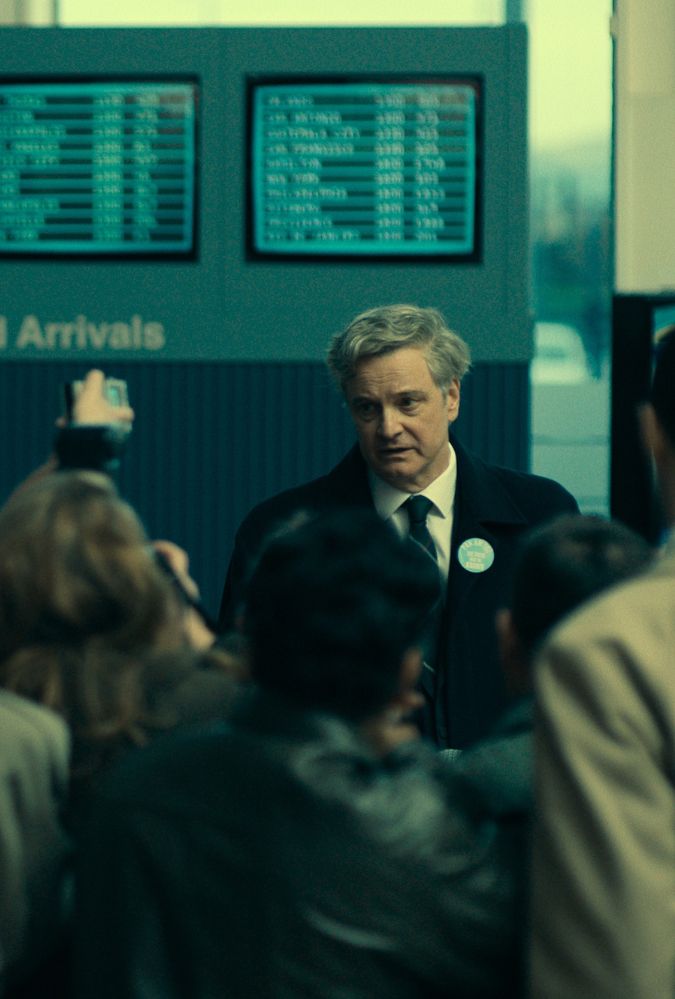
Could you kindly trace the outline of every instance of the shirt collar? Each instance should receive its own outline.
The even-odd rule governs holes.
[[[449,443],[449,463],[447,468],[420,493],[433,502],[435,511],[443,518],[449,518],[452,513],[455,495],[457,474],[457,464],[454,450]],[[368,476],[375,509],[381,518],[388,519],[405,503],[411,494],[394,487],[374,474],[369,467]]]

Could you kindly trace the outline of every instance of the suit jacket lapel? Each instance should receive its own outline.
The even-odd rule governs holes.
[[[448,589],[449,617],[462,605],[468,594],[482,574],[468,571],[458,561],[458,549],[463,542],[473,538],[479,538],[489,543],[493,549],[496,562],[500,556],[500,546],[499,529],[500,525],[522,526],[527,524],[527,520],[504,489],[500,481],[488,465],[465,450],[455,439],[451,438],[457,461],[457,488],[455,500]]]
[[[324,480],[327,500],[330,506],[341,508],[354,506],[374,508],[368,477],[367,467],[358,445],[353,446],[345,457],[326,476]]]

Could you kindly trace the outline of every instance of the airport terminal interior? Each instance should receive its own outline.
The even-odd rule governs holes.
[[[213,0],[105,4],[92,0],[5,0],[0,10],[1,22],[15,30],[79,35],[85,40],[43,52],[39,75],[49,66],[62,78],[90,75],[99,67],[124,77],[142,68],[145,37],[152,53],[147,69],[194,78],[206,56],[181,53],[185,36],[202,32],[315,32],[327,36],[323,72],[387,72],[397,65],[396,40],[382,38],[376,60],[340,61],[329,39],[333,31],[522,31],[522,79],[494,75],[494,86],[514,93],[483,92],[477,112],[475,255],[433,258],[430,254],[396,265],[394,252],[366,269],[354,300],[358,307],[385,293],[384,274],[403,268],[405,294],[417,303],[437,305],[473,346],[475,372],[467,386],[464,422],[468,439],[490,459],[555,477],[574,492],[583,510],[605,513],[610,510],[610,387],[612,300],[615,260],[612,220],[613,33],[617,17],[609,0],[579,0],[561,5],[549,0],[434,0],[413,10],[405,3],[351,3],[259,2],[252,6]],[[44,338],[46,325],[123,322],[157,348],[131,351],[92,348],[103,364],[110,355],[113,375],[131,375],[131,391],[161,407],[168,434],[178,433],[182,424],[174,403],[196,391],[204,413],[213,394],[252,394],[255,401],[276,388],[270,407],[286,409],[289,398],[314,399],[322,389],[319,347],[350,308],[346,303],[333,319],[325,298],[336,293],[328,276],[345,268],[341,257],[307,257],[290,265],[290,278],[317,296],[318,321],[287,332],[241,332],[251,305],[237,303],[236,285],[256,283],[253,299],[268,296],[271,316],[278,317],[289,268],[283,256],[250,258],[250,217],[237,221],[241,231],[220,240],[207,232],[212,212],[237,212],[251,190],[236,195],[237,205],[217,203],[212,190],[233,183],[211,161],[217,140],[204,114],[212,99],[204,88],[197,111],[199,155],[195,174],[192,260],[179,266],[178,291],[188,304],[174,310],[163,285],[171,251],[150,267],[137,246],[138,271],[155,287],[155,297],[135,293],[125,278],[134,272],[134,260],[90,259],[58,249],[50,262],[25,251],[21,268],[12,274],[13,300],[2,304],[5,356],[27,392],[53,399],[59,376],[46,373],[73,359],[73,349],[51,350]],[[208,438],[196,414],[187,415],[200,429],[202,455],[180,453],[168,467],[142,439],[142,425],[127,472],[129,493],[143,512],[152,510],[158,532],[169,531],[192,551],[210,602],[215,599],[234,525],[253,501],[322,468],[325,456],[340,453],[349,434],[337,412],[322,429],[314,419],[314,438],[300,443],[301,456],[264,473],[235,465],[238,494],[224,504],[215,540],[174,519],[165,508],[165,492],[139,482],[140,467],[147,465],[206,519],[213,520],[216,499],[190,493],[179,464],[205,461],[213,467],[214,494],[225,472],[211,453],[230,411],[216,403]],[[485,303],[492,319],[480,320],[475,305],[485,292],[472,282],[474,273],[495,289],[492,267],[501,268],[506,253],[517,267],[495,294],[517,299],[514,332],[488,328],[504,304]],[[310,59],[301,41],[295,66],[293,40],[286,53],[267,61],[256,52],[238,54],[244,72],[308,74],[315,78],[318,58]],[[5,492],[41,453],[42,426],[29,429],[6,470]],[[443,58],[440,40],[433,55],[418,67],[425,74],[458,69],[479,72],[487,53]],[[91,49],[91,34],[128,30],[147,33],[131,55],[122,36],[105,47],[119,49],[102,63]],[[515,112],[503,128],[511,130],[512,181],[499,168],[501,136],[490,132],[508,97]],[[207,345],[185,327],[218,323],[219,310],[237,322],[237,333],[224,329],[220,344]],[[111,287],[107,302],[92,300],[92,282],[107,269],[120,273],[128,303]],[[529,376],[505,374],[504,388],[488,382],[494,363],[530,360]],[[502,390],[507,393],[516,423],[499,434],[485,394],[499,411]],[[295,428],[280,421],[267,437],[276,450],[291,448]],[[203,283],[220,282],[224,293],[211,318]],[[81,283],[84,293],[61,302],[62,274]],[[171,29],[158,62],[151,33]],[[364,258],[356,256],[347,265],[349,284]],[[250,109],[229,107],[220,114],[246,117]],[[237,122],[237,142],[246,144],[245,122]],[[415,71],[414,43],[404,57]],[[510,199],[516,226],[503,216]],[[165,308],[155,308],[156,295],[166,296]],[[569,53],[584,71],[571,72]],[[8,408],[16,378],[8,378]],[[240,147],[235,154],[243,160],[251,151]],[[259,316],[261,326],[279,320]]]
[[[673,907],[675,372],[675,3],[671,0],[50,0],[0,0],[0,922],[0,999],[428,999],[673,999]]]

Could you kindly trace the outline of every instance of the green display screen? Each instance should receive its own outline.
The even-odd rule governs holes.
[[[51,81],[0,81],[0,255],[37,255],[190,256],[195,248],[196,117],[197,86],[193,81],[167,80],[157,81],[131,80]]]
[[[376,81],[254,81],[250,93],[251,141],[251,204],[250,249],[254,255],[345,256],[434,256],[476,260],[478,253],[481,88],[479,79],[457,78],[414,82]]]

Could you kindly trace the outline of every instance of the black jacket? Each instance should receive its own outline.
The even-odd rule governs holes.
[[[494,622],[496,611],[508,602],[514,556],[520,539],[528,529],[559,514],[578,511],[575,499],[561,486],[552,480],[487,464],[461,446],[457,440],[451,437],[457,460],[457,488],[446,604],[437,641],[436,688],[428,719],[428,734],[441,746],[464,748],[488,734],[508,702],[499,660]],[[299,510],[322,513],[332,510],[373,505],[364,461],[357,446],[329,474],[273,497],[256,506],[239,527],[223,594],[219,621],[223,631],[232,626],[243,602],[245,586],[264,539]],[[475,537],[488,542],[494,551],[494,561],[487,571],[473,573],[464,569],[457,557],[459,545]]]
[[[526,973],[528,944],[531,831],[535,803],[533,730],[534,698],[526,695],[514,703],[487,738],[449,762],[454,769],[465,793],[466,807],[477,826],[493,822],[499,842],[498,854],[504,866],[502,875],[513,887],[514,924],[518,929],[518,938],[514,951],[514,961],[520,964],[522,982]]]
[[[254,691],[229,724],[167,737],[127,759],[107,783],[82,846],[78,885],[75,999],[359,999],[419,999],[511,996],[514,970],[513,884],[495,852],[493,826],[468,820],[457,781],[435,752],[420,742],[402,748],[383,761],[372,754],[352,727],[335,717],[300,711],[283,698]]]

